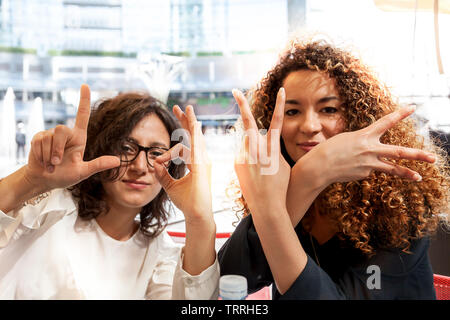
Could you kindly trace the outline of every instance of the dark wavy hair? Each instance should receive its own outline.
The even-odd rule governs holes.
[[[149,115],[154,114],[162,121],[170,136],[174,130],[181,127],[164,104],[148,94],[131,92],[129,93],[122,93],[113,98],[98,101],[91,112],[87,132],[87,139],[84,157],[84,161],[88,161],[103,155],[120,155],[120,147],[123,140],[129,136],[140,120]],[[105,192],[101,182],[118,180],[125,171],[121,166],[94,175],[70,188],[72,194],[78,205],[79,216],[84,219],[91,219],[110,210],[105,200]],[[140,213],[140,229],[147,236],[154,237],[160,233],[167,224],[169,205],[169,200],[165,190],[161,189],[157,196],[149,203],[143,207]],[[175,178],[181,178],[185,172],[185,166],[171,163],[168,169],[169,173]],[[174,145],[179,141],[170,141],[170,148]]]
[[[376,248],[400,248],[407,253],[410,246],[410,240],[433,234],[441,219],[448,224],[449,212],[449,168],[445,152],[434,143],[427,143],[417,132],[413,120],[404,120],[385,133],[380,139],[382,143],[426,150],[437,154],[438,160],[432,164],[418,161],[400,160],[391,161],[416,171],[423,177],[422,181],[414,182],[380,172],[374,171],[365,179],[343,183],[335,183],[327,187],[316,199],[313,205],[318,209],[320,215],[328,216],[338,228],[338,237],[342,240],[348,242],[368,256],[374,255]],[[399,108],[388,89],[363,62],[348,51],[339,48],[324,40],[304,40],[296,38],[289,43],[287,49],[283,51],[276,64],[250,93],[252,111],[259,128],[269,129],[278,90],[289,73],[300,70],[311,70],[326,74],[335,81],[336,87],[343,102],[346,125],[345,131],[355,131],[368,126],[377,120]],[[240,217],[250,213],[241,192],[236,187],[234,192],[228,193],[237,198],[235,210]],[[301,222],[306,231],[311,231],[313,210],[309,210]],[[281,152],[292,167],[296,163],[289,157],[281,139]]]

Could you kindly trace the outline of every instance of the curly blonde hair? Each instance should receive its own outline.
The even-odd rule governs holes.
[[[327,187],[316,199],[314,204],[320,215],[325,215],[338,226],[338,238],[349,242],[367,256],[372,256],[378,248],[401,248],[404,252],[408,252],[411,240],[430,235],[437,229],[440,220],[448,222],[449,184],[449,167],[446,153],[434,143],[426,143],[423,137],[417,134],[413,120],[404,120],[385,133],[380,139],[382,143],[426,150],[436,154],[438,160],[432,164],[418,161],[396,160],[391,161],[414,170],[422,176],[422,181],[418,182],[408,180],[376,171],[363,180],[341,183],[335,183]],[[303,69],[316,71],[325,73],[334,80],[338,91],[343,102],[346,125],[345,131],[355,131],[368,126],[377,120],[399,108],[387,87],[378,80],[374,72],[359,59],[347,51],[322,40],[304,41],[297,39],[292,40],[280,56],[278,62],[250,93],[252,110],[259,128],[269,128],[278,90],[289,73]],[[237,184],[232,188],[237,206],[233,209],[243,217],[250,213]],[[312,215],[310,209],[301,222],[306,231],[311,231]],[[282,153],[291,166],[295,164],[286,151],[281,140]]]

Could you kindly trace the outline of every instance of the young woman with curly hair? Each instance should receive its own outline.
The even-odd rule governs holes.
[[[245,216],[218,255],[222,274],[240,274],[247,277],[250,293],[273,283],[273,299],[434,299],[433,273],[428,257],[429,237],[437,227],[440,219],[448,219],[449,177],[444,153],[434,145],[426,145],[423,138],[418,135],[411,120],[405,119],[415,110],[411,108],[400,108],[389,91],[361,61],[350,53],[322,40],[314,41],[302,41],[295,39],[288,47],[274,67],[251,93],[251,108],[243,94],[239,90],[232,91],[241,110],[242,122],[246,133],[242,149],[234,165],[239,182],[241,210]],[[279,165],[275,174],[263,174],[268,165],[266,154],[270,154],[270,161]],[[261,129],[268,129],[266,136],[256,132]]]
[[[186,114],[175,105],[174,112],[184,129],[189,133],[192,151],[171,139],[172,135],[181,126],[164,105],[149,95],[138,93],[125,93],[99,102],[90,115],[90,90],[85,84],[81,89],[80,103],[74,128],[60,126],[34,135],[27,165],[0,181],[0,298],[7,299],[207,299],[216,298],[219,273],[215,250],[215,225],[212,212],[209,164],[204,148],[203,138],[191,106],[186,107]],[[175,245],[164,230],[168,217],[169,198],[184,213],[186,220],[186,242],[183,248]],[[182,153],[190,172],[185,176],[185,166],[171,160]]]

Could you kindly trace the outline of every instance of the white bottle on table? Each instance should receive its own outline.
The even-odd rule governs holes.
[[[247,280],[245,277],[238,275],[225,275],[220,277],[219,286],[219,300],[244,300],[248,297],[247,286]]]

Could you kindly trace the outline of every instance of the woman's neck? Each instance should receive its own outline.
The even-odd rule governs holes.
[[[335,224],[326,216],[320,214],[315,204],[311,207],[313,218],[312,227],[310,232],[312,236],[316,239],[320,246],[328,241],[337,233],[337,229]]]
[[[100,215],[95,218],[98,224],[105,233],[114,239],[121,241],[125,241],[131,238],[138,229],[140,225],[135,221],[135,217],[140,212],[136,210],[124,210],[116,208],[111,206],[110,210],[106,213]]]

